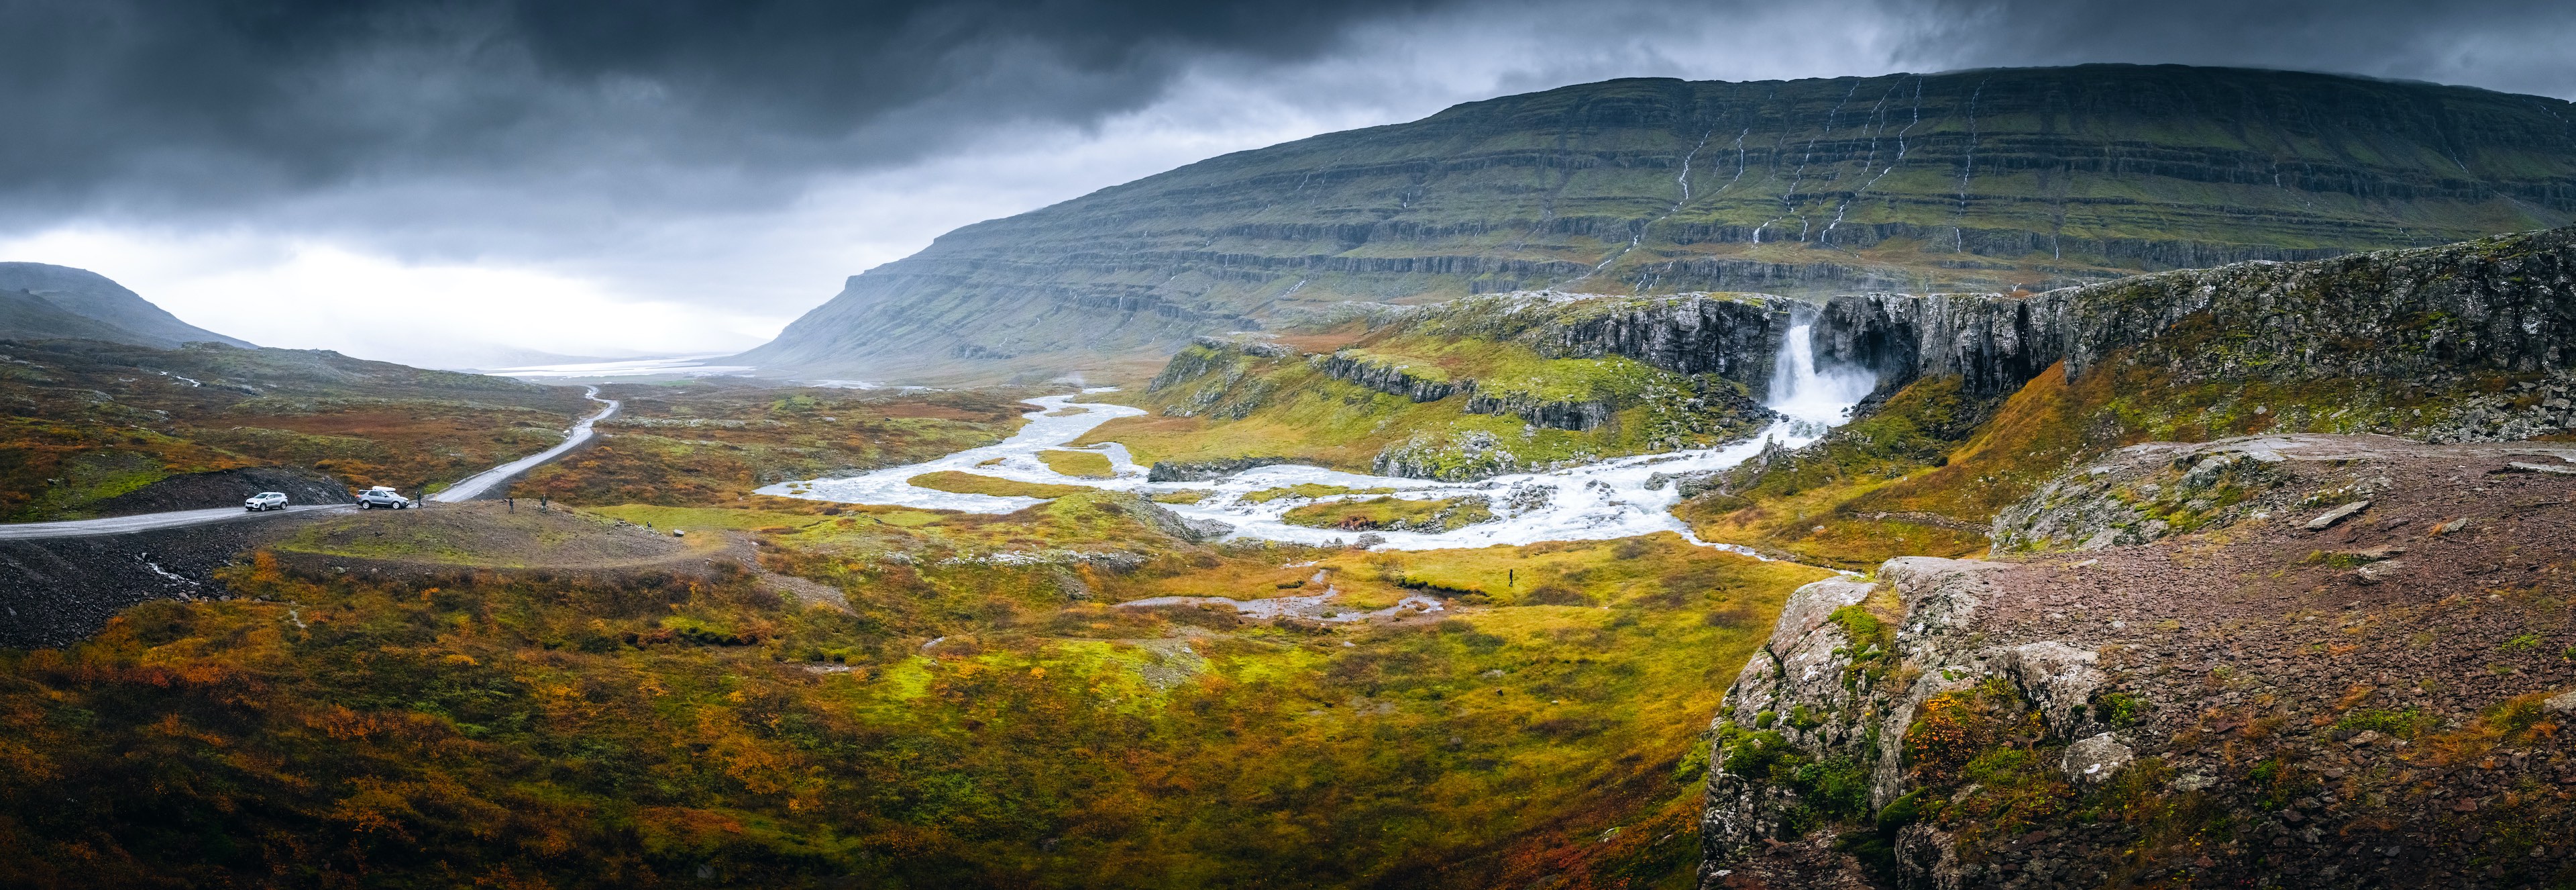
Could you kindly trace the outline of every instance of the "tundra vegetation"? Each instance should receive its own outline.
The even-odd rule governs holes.
[[[16,886],[252,882],[597,886],[716,880],[763,885],[962,886],[1511,886],[1690,887],[1707,714],[1788,590],[1825,572],[1694,547],[1675,536],[1400,554],[1286,546],[1194,544],[1166,535],[1147,501],[1092,492],[997,516],[766,501],[756,509],[635,505],[585,514],[735,540],[756,552],[759,568],[583,573],[469,569],[435,539],[320,534],[227,571],[230,600],[159,601],[128,611],[94,639],[62,650],[0,653],[4,881]],[[1354,611],[1431,591],[1444,608],[1395,622],[1246,621],[1226,607],[1119,607],[1140,597],[1308,595],[1320,575]],[[806,578],[829,592],[819,600],[780,596],[766,572]],[[336,552],[388,571],[333,573],[310,558]]]
[[[0,519],[23,521],[85,517],[106,501],[182,474],[256,466],[287,466],[334,478],[354,488],[387,484],[416,494],[425,484],[451,481],[556,444],[576,418],[595,409],[578,388],[536,386],[505,379],[352,359],[329,351],[246,349],[203,342],[171,350],[84,340],[0,342],[0,475]]]
[[[1769,367],[1672,370],[1615,351],[1623,346],[1602,332],[1620,318],[1654,319],[1681,301],[1518,294],[1476,298],[1356,319],[1310,334],[1282,339],[1202,339],[1181,351],[1140,393],[1108,394],[1156,413],[1110,420],[1077,442],[1121,442],[1138,463],[1204,464],[1249,458],[1282,459],[1362,473],[1467,481],[1646,452],[1702,447],[1742,438],[1764,427],[1773,416],[1754,399],[1752,386],[1766,382]],[[1786,320],[1785,303],[1757,295],[1699,295],[1696,302],[1738,304],[1710,317],[1735,319],[1746,342],[1774,339],[1768,328]],[[1769,347],[1747,347],[1757,359]]]
[[[764,485],[911,463],[1000,441],[1024,422],[1019,390],[922,392],[757,386],[700,379],[674,383],[603,386],[602,397],[621,400],[620,414],[595,426],[598,443],[536,469],[513,484],[512,494],[584,505],[713,503],[737,499]]]

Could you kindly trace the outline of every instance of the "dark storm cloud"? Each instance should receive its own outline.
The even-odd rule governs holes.
[[[1189,65],[1224,58],[1249,71],[1328,55],[1344,37],[1380,24],[1485,18],[1639,25],[1638,39],[1652,41],[1659,22],[1733,18],[1760,7],[1735,2],[1461,3],[1444,0],[1163,0],[897,0],[649,0],[599,4],[549,0],[0,0],[0,197],[20,223],[80,208],[148,213],[326,190],[337,184],[458,179],[681,205],[776,199],[794,191],[795,172],[880,166],[937,151],[973,135],[1030,123],[1085,124],[1151,103]],[[2067,2],[2063,0],[1857,0],[1836,25],[1898,31],[1896,63],[1964,66],[2115,60],[2270,66],[2413,77],[2566,95],[2576,89],[2561,43],[2575,5],[2558,2]]]
[[[653,0],[613,4],[507,0],[213,0],[0,1],[0,194],[26,202],[190,203],[320,187],[353,179],[713,165],[744,168],[869,165],[936,148],[959,132],[1029,121],[1081,123],[1149,102],[1184,65],[1209,56],[1285,62],[1315,54],[1351,24],[1428,5],[1357,0],[1124,3],[1089,0],[846,3],[815,0]]]
[[[2184,0],[2067,2],[2063,0],[1925,0],[1921,29],[1905,41],[1902,55],[1983,66],[2064,64],[2103,61],[2277,68],[2422,80],[2576,99],[2576,60],[2569,48],[2576,37],[2576,4],[2558,0],[2279,0]]]

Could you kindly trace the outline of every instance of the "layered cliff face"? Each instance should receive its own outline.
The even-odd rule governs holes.
[[[2384,251],[2307,263],[2255,263],[2147,276],[2078,290],[2068,301],[2068,374],[2079,375],[2134,347],[2133,362],[2165,366],[2187,380],[2226,378],[2282,381],[2347,377],[2425,382],[2474,374],[2529,374],[2563,370],[2576,362],[2570,334],[2576,334],[2576,228],[2561,228],[2417,250]]]
[[[1868,367],[1888,392],[1922,377],[1959,376],[1970,394],[1982,397],[2009,394],[2065,356],[2068,337],[2066,312],[2088,289],[2067,288],[2023,299],[1995,294],[1868,294],[1837,296],[1826,301],[1815,324],[1815,351],[1819,361]]]
[[[1634,453],[1713,444],[1754,432],[1773,415],[1759,404],[1798,302],[1760,294],[1692,294],[1647,298],[1521,292],[1376,314],[1327,351],[1304,353],[1263,337],[1200,338],[1169,362],[1143,395],[1159,417],[1112,420],[1085,441],[1120,441],[1162,478],[1191,478],[1215,468],[1292,461],[1406,477],[1466,480]]]
[[[1992,294],[1850,294],[1827,300],[1816,323],[1818,359],[1867,366],[1889,390],[1923,377],[1959,376],[1973,395],[2009,394],[2061,359],[2070,381],[2108,362],[2156,368],[2178,386],[2229,380],[2280,384],[2343,379],[2404,381],[2394,389],[2420,392],[2457,387],[2480,375],[2551,375],[2576,364],[2576,227],[2487,238],[2431,248],[2381,251],[2300,263],[2250,262],[2209,269],[2172,271],[2021,297]],[[2449,433],[2448,438],[2522,438],[2543,430],[2528,423],[2508,428],[2500,422]]]
[[[842,293],[744,360],[847,376],[963,379],[1058,371],[1171,353],[1196,334],[1279,326],[1345,301],[1409,301],[1544,287],[1617,294],[1746,289],[1800,295],[1871,291],[2031,290],[2143,271],[2325,256],[2565,224],[2576,216],[2576,114],[2559,100],[2459,88],[2284,72],[2105,65],[1749,83],[1618,80],[1462,105],[1417,122],[1332,134],[1212,159],[1040,210],[958,229],[919,254],[851,278]]]
[[[2562,827],[2576,811],[2576,749],[2558,729],[2576,715],[2576,635],[2562,605],[2568,583],[2552,567],[2576,549],[2576,513],[2563,498],[2576,448],[2561,444],[2423,444],[2379,437],[2299,435],[2130,448],[2014,509],[2018,529],[2091,540],[2086,552],[2009,562],[1905,558],[1887,561],[1872,578],[1816,582],[1793,593],[1765,647],[1740,672],[1712,729],[1702,886],[1953,888],[2260,884],[2291,887],[2427,886],[2475,876],[2490,886],[2548,886],[2576,875],[2576,849]],[[2147,515],[2174,536],[2146,543],[2126,535]]]

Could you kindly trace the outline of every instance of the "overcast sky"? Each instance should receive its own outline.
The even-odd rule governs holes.
[[[88,267],[118,280],[193,323],[258,342],[439,366],[491,365],[497,346],[589,356],[731,351],[755,345],[839,290],[844,277],[913,252],[955,226],[1024,211],[1206,157],[1341,129],[1416,119],[1458,102],[1630,75],[1745,80],[2104,61],[2247,65],[2409,78],[2576,99],[2576,3],[1845,0],[1806,2],[1387,2],[1380,0],[829,2],[822,0],[650,0],[588,4],[532,0],[0,0],[0,258]]]

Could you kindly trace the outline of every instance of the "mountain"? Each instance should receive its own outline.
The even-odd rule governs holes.
[[[42,296],[20,290],[0,290],[0,338],[32,340],[43,339],[91,339],[135,344],[141,337],[121,327],[67,311]]]
[[[206,341],[253,349],[254,344],[192,326],[103,275],[81,269],[33,262],[0,262],[0,339],[86,338],[167,349],[189,342]],[[34,300],[10,298],[5,292],[16,292]],[[63,316],[93,323],[86,326]]]
[[[1463,104],[1416,122],[1348,131],[1218,157],[1017,216],[961,227],[919,253],[850,278],[843,292],[738,361],[840,376],[926,380],[1023,379],[1076,370],[1133,372],[1201,335],[1313,320],[1345,301],[1424,302],[1486,292],[1552,288],[1618,295],[1747,290],[1802,296],[1869,290],[2038,290],[2148,271],[2437,244],[2576,221],[2576,111],[2561,100],[2448,86],[2305,73],[2175,66],[2092,65],[1744,83],[1625,79]]]

